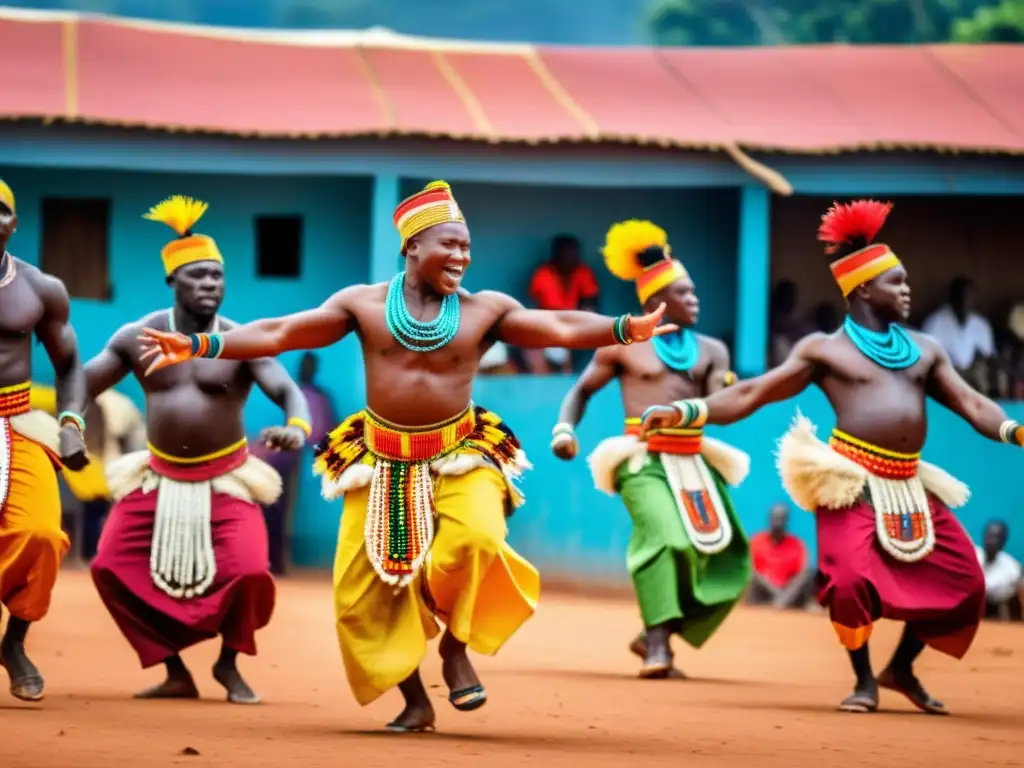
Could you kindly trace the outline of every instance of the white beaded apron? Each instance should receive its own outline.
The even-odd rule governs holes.
[[[13,441],[11,427],[9,419],[5,417],[0,417],[0,514],[2,514],[8,497],[11,479],[12,445]]]
[[[699,455],[676,455],[661,452],[659,456],[685,530],[694,548],[704,555],[714,555],[726,549],[732,541],[733,529],[717,486],[703,458]]]
[[[883,549],[896,560],[909,563],[917,562],[925,558],[934,550],[935,542],[934,524],[927,495],[920,478],[916,476],[905,479],[888,479],[869,473],[866,482],[865,497],[874,510],[877,537]],[[916,536],[914,521],[918,523]]]
[[[203,595],[212,584],[216,575],[216,565],[212,537],[212,487],[210,481],[184,482],[161,476],[158,482],[158,496],[154,519],[150,564],[151,578],[156,586],[170,596],[180,600]],[[168,331],[176,332],[173,309],[168,311]],[[219,333],[219,317],[215,317],[211,333]]]

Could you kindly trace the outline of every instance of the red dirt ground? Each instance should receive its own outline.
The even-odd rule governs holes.
[[[636,660],[625,650],[639,623],[631,600],[546,594],[537,615],[497,658],[480,659],[478,667],[491,695],[487,706],[474,713],[457,713],[447,704],[435,654],[430,655],[424,675],[436,698],[438,734],[393,737],[378,730],[401,707],[397,691],[362,710],[351,700],[335,644],[329,580],[299,579],[282,581],[274,622],[260,634],[260,657],[242,660],[244,673],[267,702],[260,707],[229,706],[208,672],[218,648],[210,642],[185,654],[205,699],[200,702],[137,702],[130,693],[159,678],[158,670],[144,672],[105,612],[84,570],[66,570],[61,577],[51,615],[30,634],[30,651],[49,681],[47,700],[38,705],[23,704],[0,692],[0,765],[4,768],[109,768],[118,762],[131,768],[179,765],[259,768],[339,766],[568,766],[597,765],[791,768],[869,764],[873,766],[1024,765],[1024,626],[985,623],[968,658],[958,663],[927,650],[919,667],[922,678],[955,714],[949,719],[918,714],[896,695],[883,696],[883,713],[851,716],[833,710],[852,682],[844,657],[824,616],[739,608],[705,650],[678,649],[677,659],[692,678],[683,682],[635,680]],[[898,628],[884,624],[876,634],[876,665],[892,647]]]

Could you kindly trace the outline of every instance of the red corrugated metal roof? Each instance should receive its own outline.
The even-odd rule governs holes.
[[[68,14],[5,13],[0,18],[0,117],[68,120],[164,129],[267,136],[426,135],[499,142],[607,141],[681,147],[814,153],[899,148],[1024,154],[1024,46],[849,47],[825,46],[733,50],[555,48],[451,43],[369,35],[253,33],[121,21]]]

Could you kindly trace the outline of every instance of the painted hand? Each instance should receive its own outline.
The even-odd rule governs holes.
[[[88,456],[83,434],[77,427],[69,424],[61,428],[59,436],[60,457],[63,465],[71,471],[81,471],[88,463]]]
[[[632,342],[638,342],[647,341],[653,337],[675,332],[679,327],[673,323],[659,325],[666,308],[665,303],[661,303],[655,311],[641,316],[631,316],[629,320],[629,331]]]
[[[142,343],[143,351],[140,357],[140,362],[152,358],[152,361],[146,370],[144,375],[148,376],[159,369],[186,361],[192,357],[192,346],[189,337],[179,333],[159,331],[151,328],[143,328],[141,335],[137,337]]]
[[[650,431],[675,427],[682,421],[682,413],[673,405],[656,405],[647,409],[643,417],[639,436],[641,440],[645,439]]]
[[[574,459],[578,453],[579,447],[577,439],[574,435],[567,433],[562,433],[555,436],[551,443],[551,448],[555,456],[561,459],[568,461]]]
[[[301,449],[306,441],[306,435],[300,428],[293,426],[275,426],[264,429],[260,434],[260,441],[268,448],[275,451],[296,451]]]

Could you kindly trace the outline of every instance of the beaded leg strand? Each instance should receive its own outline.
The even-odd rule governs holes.
[[[928,496],[918,473],[920,455],[895,452],[875,446],[836,429],[828,442],[832,449],[868,470],[865,494],[875,513],[877,538],[883,549],[892,557],[902,562],[913,563],[921,560],[931,554],[935,546],[934,525]]]

